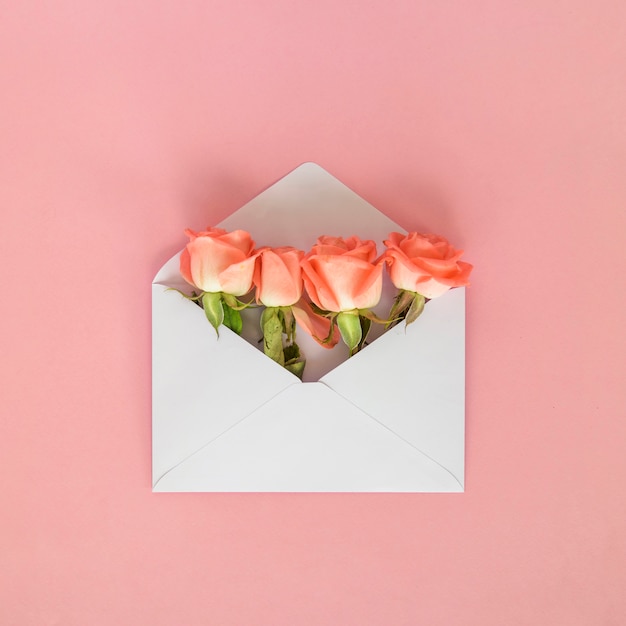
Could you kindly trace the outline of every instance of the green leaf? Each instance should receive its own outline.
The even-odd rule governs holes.
[[[337,322],[341,336],[344,342],[348,347],[350,351],[350,357],[354,354],[362,339],[362,331],[361,327],[360,316],[357,311],[348,311],[346,312],[340,312],[337,316]]]
[[[304,361],[299,361],[294,363],[288,364],[285,365],[285,368],[300,379],[302,379],[304,369],[306,362]]]
[[[283,351],[285,362],[284,367],[293,374],[302,380],[302,377],[306,361],[302,359],[299,347],[296,343],[292,343],[285,346]]]
[[[283,351],[285,363],[287,364],[300,358],[301,354],[298,344],[293,343],[284,347]]]
[[[224,315],[224,319],[223,324],[237,334],[241,335],[243,325],[242,320],[241,314],[238,310],[234,309],[225,302],[223,303]]]
[[[208,320],[214,328],[219,337],[218,327],[224,322],[224,311],[222,303],[222,293],[204,293],[202,296],[202,305]]]
[[[281,365],[285,365],[282,340],[282,323],[278,314],[278,308],[274,307],[269,307],[264,310],[261,317],[261,326],[263,334],[264,349],[264,353],[273,360]]]
[[[426,301],[424,296],[416,293],[411,304],[407,314],[406,315],[406,325],[407,327],[416,320],[423,311]]]
[[[287,341],[291,344],[294,340],[296,327],[295,318],[292,311],[292,309],[289,305],[288,307],[280,307],[280,314],[283,325],[283,331],[287,337]]]

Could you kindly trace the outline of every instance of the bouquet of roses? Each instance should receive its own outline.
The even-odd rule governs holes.
[[[467,285],[472,266],[460,259],[463,251],[454,249],[444,237],[413,232],[406,235],[394,232],[384,241],[385,251],[378,257],[375,242],[353,236],[346,238],[321,235],[308,253],[289,246],[256,248],[250,234],[242,230],[228,231],[210,227],[204,232],[185,231],[190,240],[180,256],[180,274],[194,289],[191,295],[184,295],[202,306],[209,321],[217,331],[222,324],[240,335],[243,327],[241,311],[250,306],[263,307],[260,324],[265,354],[301,378],[305,363],[296,341],[296,328],[300,327],[324,347],[331,349],[342,339],[351,356],[364,347],[372,322],[390,327],[404,320],[408,326],[418,318],[428,300],[439,296],[452,288]],[[373,312],[381,297],[385,269],[398,293],[387,317],[382,319]]]

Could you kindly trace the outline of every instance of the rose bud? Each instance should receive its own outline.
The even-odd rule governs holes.
[[[277,307],[293,305],[301,299],[303,287],[302,273],[300,262],[304,255],[303,251],[288,246],[275,248],[261,248],[258,252],[258,257],[253,278],[253,282],[256,288],[256,301],[268,307]]]

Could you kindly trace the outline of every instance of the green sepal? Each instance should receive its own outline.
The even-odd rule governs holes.
[[[223,293],[223,299],[226,304],[234,310],[239,311],[243,310],[249,307],[256,307],[253,300],[247,303],[241,301],[233,295],[229,294]]]
[[[191,295],[189,295],[178,289],[173,287],[169,287],[165,290],[168,291],[175,291],[185,298],[186,299],[193,301],[197,301],[201,299],[203,295],[202,293],[198,294],[194,291],[193,290]]]
[[[368,309],[358,310],[359,315],[367,319],[371,322],[374,322],[380,324],[388,324],[388,319],[383,319],[379,317],[372,311]]]
[[[406,315],[406,326],[414,322],[419,316],[423,312],[426,300],[424,296],[416,293],[412,301],[408,311]]]
[[[236,297],[230,294],[224,293],[223,294],[223,299],[224,303],[228,305],[230,308],[234,308],[238,306],[238,301]]]
[[[224,317],[223,324],[237,334],[241,336],[243,324],[241,314],[238,310],[231,307],[225,302],[223,302]]]
[[[335,329],[335,322],[338,314],[334,313],[329,315],[330,322],[328,335],[321,341],[322,345],[333,341]]]
[[[349,347],[351,357],[356,352],[362,338],[362,330],[360,318],[358,311],[347,311],[345,312],[340,312],[337,316],[337,322],[343,342]]]
[[[218,292],[218,293],[207,292],[202,295],[202,305],[208,320],[214,328],[219,337],[218,327],[224,322],[224,309],[222,303],[222,294]]]
[[[269,307],[264,310],[261,317],[261,327],[263,334],[264,353],[274,361],[284,366],[285,362],[282,341],[282,323],[279,317],[279,311],[277,307]]]
[[[310,306],[314,313],[322,317],[333,317],[337,314],[335,312],[329,311],[322,309],[312,302],[309,302]]]
[[[386,322],[386,327],[387,329],[396,325],[405,318],[409,309],[410,308],[416,294],[413,292],[405,290],[400,290],[397,295],[390,311],[388,320]]]
[[[372,324],[372,319],[364,315],[360,315],[359,319],[361,327],[361,331],[362,337],[358,345],[357,351],[360,351],[366,344],[366,340]]]

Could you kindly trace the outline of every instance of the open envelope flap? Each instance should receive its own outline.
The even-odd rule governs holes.
[[[202,309],[163,285],[153,284],[153,483],[157,482],[162,475],[191,454],[235,424],[261,404],[292,384],[301,384],[299,380],[258,351],[253,349],[227,328],[220,328],[219,340],[206,318]]]
[[[249,231],[258,245],[281,246],[290,245],[306,251],[316,242],[318,236],[325,235],[347,237],[357,234],[362,239],[371,239],[380,243],[392,231],[407,232],[361,197],[315,163],[304,163],[250,201],[218,225],[228,230],[241,229]]]
[[[464,312],[465,290],[459,287],[427,303],[421,316],[406,329],[404,323],[395,327],[345,363],[320,379],[324,383],[446,468],[464,485],[464,344],[465,316]]]
[[[249,416],[165,474],[155,487],[155,491],[230,491],[288,492],[297,491],[320,492],[457,492],[463,489],[450,473],[320,382],[291,386],[260,407]]]

